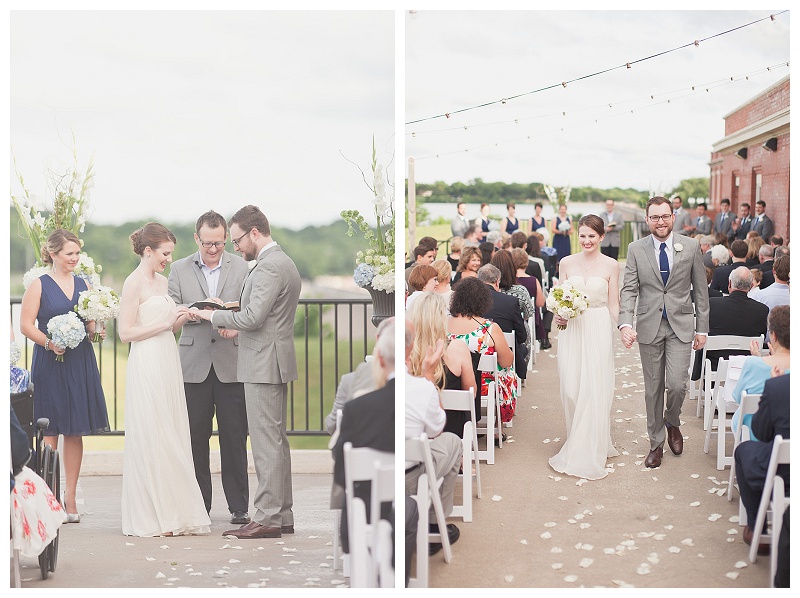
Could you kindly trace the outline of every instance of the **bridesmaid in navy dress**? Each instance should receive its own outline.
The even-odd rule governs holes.
[[[572,231],[571,220],[567,214],[567,208],[565,204],[560,204],[558,208],[558,214],[553,221],[551,231],[553,235],[553,246],[558,253],[557,258],[558,262],[566,256],[571,254],[571,242],[570,240]],[[559,227],[565,222],[569,224],[569,230],[561,231]]]
[[[543,208],[543,204],[539,202],[535,202],[535,215],[531,219],[531,231],[532,233],[536,231],[541,228],[546,228],[546,223],[545,218],[541,214]]]
[[[481,242],[486,242],[486,236],[490,229],[489,228],[490,221],[489,218],[490,206],[486,203],[481,203],[480,207],[480,211],[481,215],[479,219],[480,221],[482,233]]]
[[[519,230],[520,222],[515,216],[515,205],[512,201],[507,204],[507,217],[502,220],[500,228],[501,232],[505,232],[510,235]]]
[[[31,371],[31,380],[34,386],[34,418],[46,417],[51,421],[45,433],[45,442],[55,449],[59,434],[64,436],[63,462],[66,476],[64,498],[68,524],[80,522],[75,496],[83,453],[82,436],[109,430],[107,411],[94,351],[88,337],[74,349],[63,349],[55,346],[47,336],[47,324],[51,318],[74,310],[80,293],[89,287],[84,280],[72,275],[80,257],[80,240],[72,233],[63,229],[56,229],[49,236],[42,250],[44,262],[52,266],[52,271],[33,281],[23,295],[20,326],[23,334],[35,343]],[[87,325],[87,333],[93,334],[95,323],[91,320]],[[56,355],[64,355],[64,362],[56,362]]]

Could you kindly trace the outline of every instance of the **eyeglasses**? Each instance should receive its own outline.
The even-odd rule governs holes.
[[[203,248],[209,249],[212,247],[218,248],[219,249],[224,247],[226,243],[225,241],[215,242],[204,242],[200,239],[200,243]]]
[[[239,244],[242,239],[249,234],[250,231],[249,231],[245,233],[238,238],[237,239],[233,239],[232,242],[235,247],[239,247]]]
[[[668,222],[673,216],[673,214],[668,214],[664,215],[657,215],[649,216],[648,219],[653,223],[657,223],[660,221]]]

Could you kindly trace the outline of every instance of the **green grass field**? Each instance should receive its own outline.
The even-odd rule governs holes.
[[[332,338],[323,338],[320,346],[319,336],[309,336],[308,360],[306,356],[305,339],[295,339],[299,379],[290,386],[289,401],[287,408],[289,420],[294,423],[294,430],[324,430],[324,419],[332,407],[339,378],[350,370],[350,356],[352,351],[354,368],[362,361],[365,353],[363,340],[356,340],[351,344],[345,340],[337,342]],[[108,412],[111,430],[124,430],[125,377],[128,355],[128,344],[117,343],[116,369],[114,365],[114,343],[106,342],[95,346]],[[100,435],[85,437],[84,442],[85,450],[98,451],[115,451],[124,449],[124,437],[120,435]],[[329,436],[306,436],[292,435],[290,426],[290,445],[296,449],[326,449]],[[216,435],[212,439],[212,450],[218,450],[218,441]],[[367,354],[372,351],[374,340],[367,345]],[[310,397],[306,411],[306,396]],[[308,385],[306,386],[306,371],[308,375]]]

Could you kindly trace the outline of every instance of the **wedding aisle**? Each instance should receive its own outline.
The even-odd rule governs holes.
[[[716,471],[714,448],[703,454],[704,435],[701,418],[695,417],[697,402],[686,400],[682,415],[685,449],[679,458],[666,449],[661,468],[645,469],[644,460],[649,451],[640,360],[637,345],[627,351],[615,336],[616,393],[612,409],[612,438],[621,455],[607,461],[612,472],[602,480],[590,481],[555,473],[546,461],[559,450],[564,438],[564,417],[560,401],[556,360],[557,338],[550,351],[540,353],[535,373],[529,375],[504,447],[496,453],[496,464],[481,466],[483,498],[473,500],[474,518],[472,523],[451,519],[462,530],[450,564],[445,563],[440,553],[430,559],[430,587],[718,587],[722,588],[769,587],[769,557],[760,557],[755,565],[749,563],[738,520],[738,493],[731,503],[717,492],[727,488],[729,470]],[[460,482],[456,488],[456,498],[461,494]]]

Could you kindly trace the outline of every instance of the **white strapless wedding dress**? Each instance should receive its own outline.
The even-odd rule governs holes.
[[[195,475],[181,366],[175,338],[171,331],[165,331],[145,340],[132,342],[127,367],[125,407],[125,441],[122,495],[122,530],[125,535],[148,537],[164,535],[203,534],[210,532],[210,522]],[[147,326],[166,320],[176,305],[168,295],[152,296],[139,306],[136,325]]]
[[[608,291],[608,282],[600,277],[569,276],[569,280],[574,287],[586,293],[589,299],[589,307],[582,315],[570,320],[565,330],[558,332],[558,365],[561,398],[565,414],[567,437],[559,453],[549,460],[551,467],[559,472],[587,479],[599,479],[607,476],[606,459],[619,454],[612,444],[610,432],[611,408],[615,389],[613,351],[613,340],[614,328],[607,305]]]

